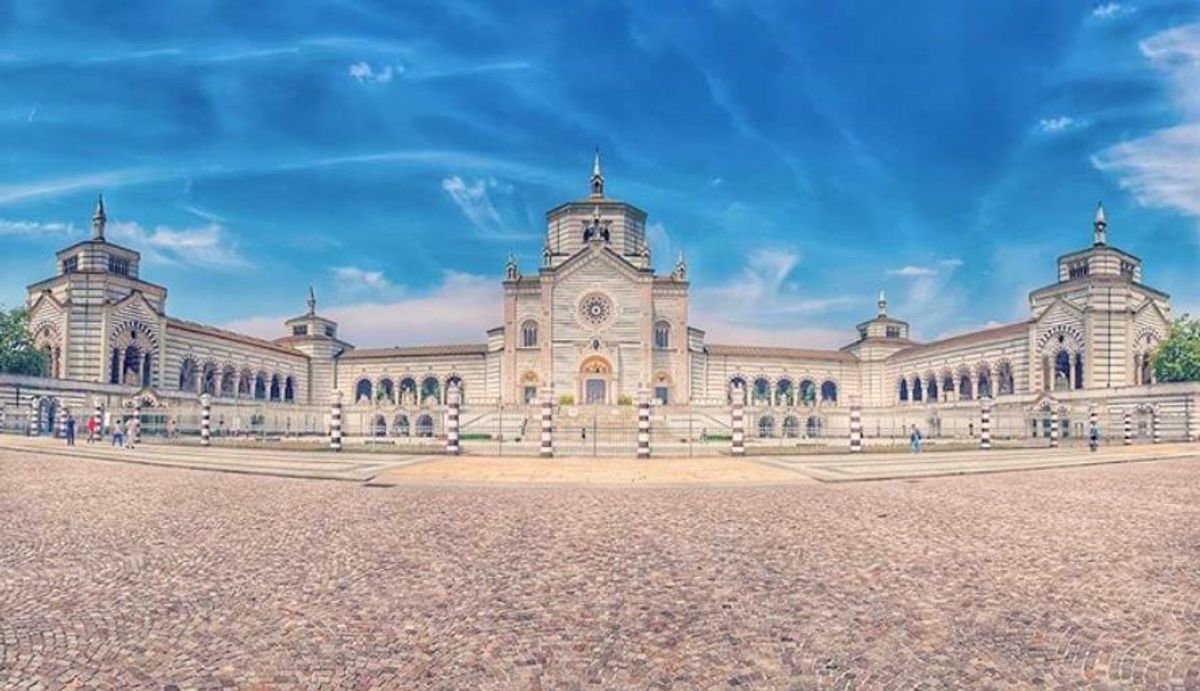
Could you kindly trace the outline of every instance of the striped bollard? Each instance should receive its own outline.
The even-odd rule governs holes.
[[[450,455],[459,455],[461,451],[459,433],[461,398],[461,392],[457,385],[452,384],[447,391],[448,408],[447,421],[447,430],[446,453]]]
[[[32,398],[30,402],[29,436],[34,437],[40,436],[40,429],[41,425],[40,414],[40,399]]]
[[[1129,410],[1125,410],[1123,413],[1123,444],[1127,446],[1132,444],[1132,425],[1131,414]]]
[[[1161,443],[1160,422],[1161,415],[1157,406],[1151,410],[1152,443],[1157,444]]]
[[[739,385],[734,388],[733,395],[731,447],[732,456],[743,456],[745,452],[745,419],[744,415],[745,393],[742,387]]]
[[[981,450],[990,450],[992,446],[991,431],[991,402],[989,398],[985,397],[980,399],[981,408],[980,431],[980,446]]]
[[[1059,413],[1057,408],[1052,408],[1051,413],[1050,443],[1050,447],[1054,448],[1059,446]]]
[[[134,411],[133,442],[135,445],[141,443],[142,429],[142,401],[140,398],[135,401]]]
[[[1186,415],[1186,437],[1188,442],[1195,442],[1197,439],[1197,429],[1195,417],[1196,417],[1195,413],[1193,409],[1191,400],[1189,400]]]
[[[103,412],[101,402],[99,398],[94,398],[94,405],[93,416],[95,432],[95,441],[99,441],[102,437],[102,432]]]
[[[1088,437],[1090,440],[1091,430],[1096,429],[1098,424],[1098,414],[1096,409],[1094,406],[1089,408],[1089,428],[1087,432]],[[1097,443],[1099,443],[1099,439],[1097,439]]]
[[[859,453],[863,452],[863,433],[861,405],[857,403],[852,403],[850,409],[850,437],[849,441],[851,453]]]
[[[644,389],[639,390],[638,415],[637,454],[638,459],[646,459],[650,457],[650,404],[648,391]]]
[[[329,445],[331,451],[338,452],[342,451],[342,394],[340,390],[335,390],[331,396],[330,430],[329,435]]]
[[[202,415],[201,418],[200,440],[203,447],[208,447],[211,443],[211,398],[208,393],[201,396]]]
[[[545,389],[542,394],[541,417],[540,446],[540,456],[546,458],[554,456],[553,447],[553,403],[550,389]]]
[[[68,412],[64,406],[59,406],[58,411],[58,417],[56,435],[58,439],[65,439],[67,436],[67,424]]]

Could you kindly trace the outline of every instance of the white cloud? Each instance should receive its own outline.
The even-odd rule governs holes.
[[[937,272],[935,268],[907,265],[896,269],[891,269],[886,272],[889,275],[904,277],[919,277],[936,275]]]
[[[1200,218],[1200,128],[1200,41],[1200,22],[1164,31],[1149,38],[1139,44],[1143,55],[1160,70],[1171,86],[1173,104],[1181,114],[1183,122],[1139,138],[1112,145],[1092,157],[1093,164],[1099,169],[1116,175],[1122,188],[1129,190],[1142,205],[1172,209]]]
[[[168,178],[170,174],[164,171],[148,169],[130,169],[104,172],[39,181],[0,185],[0,205],[81,190],[97,190],[110,189],[119,186]],[[86,213],[90,214],[91,209],[89,206]]]
[[[228,237],[226,230],[223,226],[213,223],[196,228],[177,229],[161,225],[149,230],[135,222],[109,222],[106,233],[111,239],[125,243],[137,250],[149,261],[168,265],[197,267],[223,270],[248,267],[251,263],[239,253],[236,243]]]
[[[60,236],[71,235],[75,233],[75,228],[73,224],[57,222],[17,221],[0,219],[0,237],[25,236]]]
[[[1110,19],[1130,12],[1133,10],[1115,2],[1108,2],[1094,7],[1091,13],[1091,16],[1098,19]]]
[[[352,266],[341,266],[331,269],[336,287],[342,294],[360,294],[364,293],[381,294],[391,291],[394,287],[382,271],[369,270]]]
[[[360,61],[349,66],[348,71],[349,75],[360,83],[382,84],[391,82],[397,74],[403,73],[404,68],[400,65],[382,65],[376,68],[364,61]]]
[[[444,274],[440,283],[429,290],[420,292],[412,291],[403,298],[387,301],[365,301],[319,309],[320,313],[338,322],[340,337],[360,347],[471,343],[485,343],[487,329],[498,324],[502,318],[501,295],[498,278],[449,271]],[[225,328],[265,338],[277,338],[283,335],[283,321],[291,315],[246,318],[226,324]]]
[[[456,175],[442,180],[441,184],[442,188],[460,209],[477,231],[480,236],[489,239],[525,239],[527,234],[510,231],[492,200],[489,191],[493,190],[510,194],[513,187],[497,182],[494,178],[480,179],[469,183]]]
[[[1044,118],[1039,121],[1038,128],[1041,132],[1049,134],[1055,134],[1082,127],[1083,123],[1069,116],[1059,116],[1050,118]]]

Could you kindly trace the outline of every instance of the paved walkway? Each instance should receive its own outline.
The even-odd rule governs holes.
[[[801,483],[767,486],[586,487],[578,485],[419,485],[376,490],[354,483],[196,472],[0,450],[0,688],[363,688],[410,689],[1011,688],[1200,689],[1200,463],[1180,460],[948,478],[924,482]]]
[[[1081,448],[1003,449],[923,453],[850,454],[779,457],[750,457],[757,462],[791,470],[824,482],[848,482],[870,480],[901,479],[1027,470],[1039,470],[1101,464],[1188,458],[1200,459],[1200,443],[1120,446],[1106,447],[1094,452]]]
[[[207,448],[191,445],[144,444],[132,449],[113,448],[108,442],[92,444],[80,442],[72,448],[57,439],[0,436],[0,448],[60,456],[191,469],[274,476],[366,482],[389,469],[427,462],[438,456],[425,456],[354,452],[334,454],[315,451],[290,451],[214,446]]]

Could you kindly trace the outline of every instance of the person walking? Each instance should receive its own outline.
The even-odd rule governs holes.
[[[65,432],[66,442],[68,446],[75,446],[75,434],[76,422],[74,417],[68,412],[65,424]]]
[[[136,427],[137,423],[136,418],[131,416],[125,422],[125,426],[124,445],[126,449],[133,449],[136,437]]]
[[[1089,447],[1091,452],[1094,452],[1098,450],[1100,439],[1100,429],[1098,423],[1093,422],[1090,426],[1089,433]]]
[[[124,446],[124,440],[123,427],[119,418],[115,420],[109,420],[113,423],[111,426],[111,445],[118,448]]]
[[[915,424],[911,426],[910,441],[913,454],[920,454],[921,446],[922,439],[921,434],[916,425]]]
[[[96,418],[93,416],[88,416],[87,421],[85,424],[88,435],[87,441],[90,445],[96,441],[96,432],[98,427]]]

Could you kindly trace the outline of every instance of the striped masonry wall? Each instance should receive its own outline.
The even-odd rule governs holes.
[[[201,398],[202,413],[201,420],[201,446],[208,447],[211,443],[211,397],[207,394],[203,394]]]
[[[1060,432],[1059,425],[1059,411],[1057,407],[1051,409],[1050,447],[1059,447],[1059,436]]]
[[[1132,418],[1131,413],[1127,408],[1123,413],[1123,445],[1132,445]]]
[[[744,410],[745,398],[745,392],[742,387],[736,386],[733,393],[731,452],[733,456],[743,456],[745,452],[745,414]]]
[[[649,458],[651,454],[650,445],[650,404],[648,391],[644,390],[639,391],[638,414],[637,457],[641,459]]]
[[[991,402],[989,398],[985,397],[980,399],[981,410],[980,413],[980,447],[983,451],[992,449],[991,429]]]
[[[540,457],[552,457],[554,453],[553,450],[553,402],[551,396],[551,392],[548,390],[543,392],[542,398],[541,415],[541,424]]]
[[[862,413],[861,404],[855,403],[850,406],[850,452],[855,453],[859,453],[863,452],[863,436]]]
[[[452,385],[447,392],[448,407],[446,427],[447,429],[446,452],[451,455],[459,455],[461,450],[460,444],[459,431],[461,408],[461,391],[456,385]]]
[[[330,449],[335,452],[340,452],[342,449],[342,395],[341,391],[336,390],[332,393],[331,400],[330,425]]]

